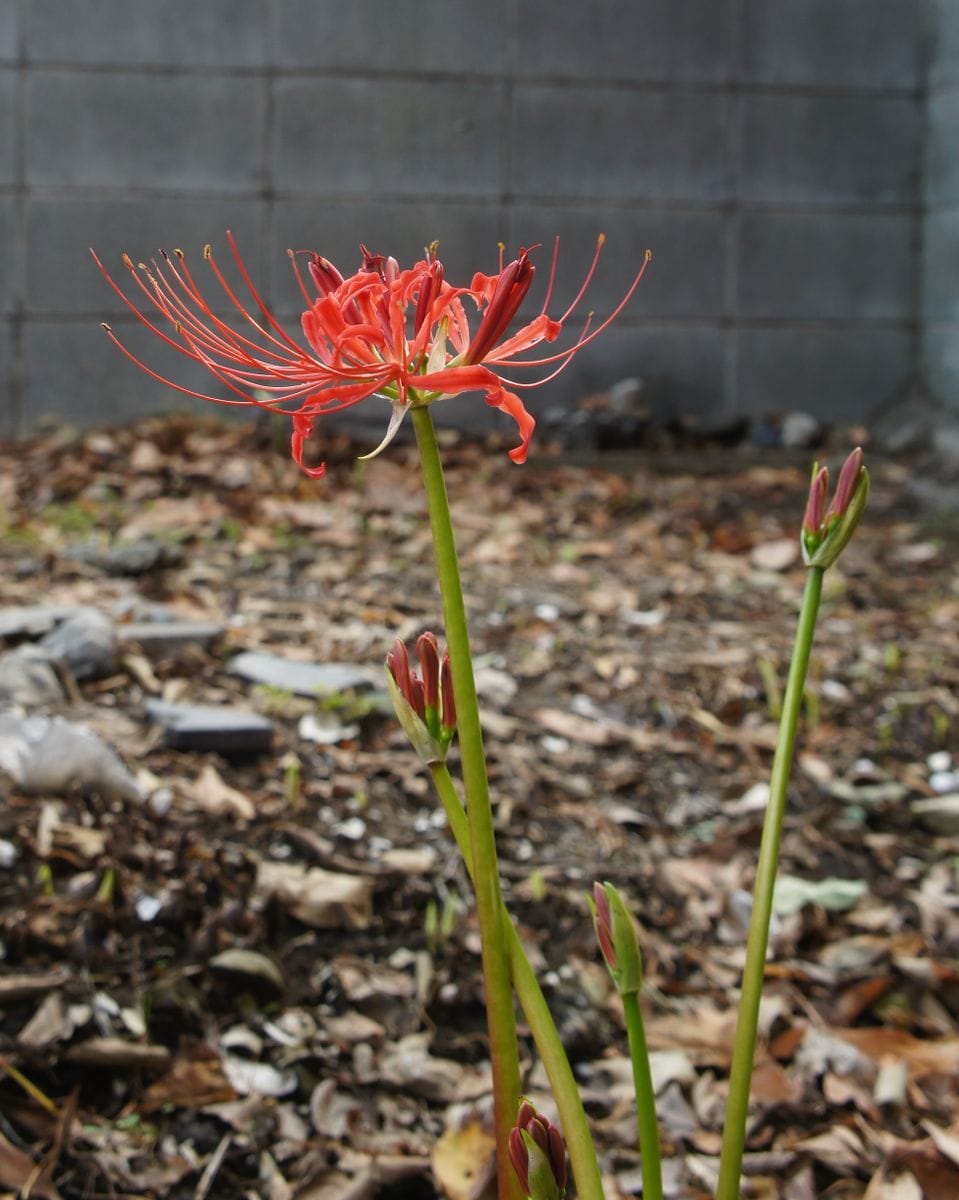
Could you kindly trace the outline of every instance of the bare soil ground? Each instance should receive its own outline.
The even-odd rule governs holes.
[[[0,606],[91,605],[123,625],[175,617],[219,624],[221,636],[157,648],[123,640],[114,670],[80,682],[63,674],[63,700],[41,707],[97,731],[136,775],[139,799],[92,788],[34,792],[7,780],[0,796],[0,1093],[0,1193],[45,1198],[170,1197],[187,1199],[475,1196],[484,1165],[488,1080],[477,940],[467,882],[424,775],[378,692],[344,690],[319,698],[250,683],[227,669],[238,650],[378,669],[393,639],[440,628],[429,532],[411,448],[363,465],[345,440],[328,445],[329,477],[318,485],[299,475],[269,429],[172,418],[83,435],[60,433],[0,449]],[[804,576],[795,543],[809,466],[725,448],[668,464],[640,452],[611,469],[573,466],[544,450],[519,469],[498,450],[449,436],[445,451],[471,617],[507,903],[521,927],[584,1089],[612,1199],[640,1193],[623,1023],[594,947],[583,894],[595,878],[611,879],[627,893],[639,920],[647,972],[645,1003],[660,1103],[668,1195],[683,1199],[711,1195],[778,690],[785,675]],[[959,1190],[959,820],[944,799],[959,790],[959,581],[956,531],[929,526],[908,503],[909,465],[878,461],[867,519],[827,582],[786,825],[781,871],[792,880],[774,931],[747,1157],[748,1197],[954,1200]],[[271,750],[253,755],[170,748],[144,709],[154,699],[257,710],[275,724]],[[546,1082],[525,1036],[529,1094],[549,1110]]]

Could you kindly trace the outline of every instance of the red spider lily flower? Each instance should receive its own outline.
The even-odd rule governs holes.
[[[522,440],[509,454],[515,463],[524,463],[535,423],[514,389],[539,386],[555,377],[620,314],[636,289],[650,257],[648,253],[621,301],[594,330],[587,324],[572,343],[553,352],[529,355],[536,347],[555,342],[592,281],[604,240],[601,236],[583,284],[567,309],[558,318],[546,315],[555,276],[557,243],[542,311],[510,336],[507,332],[531,286],[535,270],[525,249],[511,262],[494,275],[476,274],[467,288],[449,285],[433,244],[420,261],[403,271],[395,260],[361,248],[363,259],[358,272],[345,278],[330,261],[313,253],[308,261],[309,292],[292,251],[289,258],[306,305],[301,321],[306,346],[296,343],[275,320],[253,284],[229,231],[226,238],[251,302],[245,302],[228,282],[208,245],[203,256],[217,284],[241,320],[235,329],[216,315],[180,250],[138,265],[126,254],[122,259],[141,298],[132,300],[91,253],[111,287],[140,321],[170,347],[208,369],[230,395],[216,396],[194,391],[164,377],[132,355],[109,326],[103,326],[118,349],[152,377],[182,393],[226,405],[252,406],[289,415],[293,423],[292,451],[295,461],[312,477],[322,476],[325,467],[306,467],[303,461],[304,447],[318,417],[340,411],[377,395],[390,403],[393,409],[385,437],[370,456],[378,453],[392,440],[407,410],[469,391],[483,391],[487,403],[515,420]],[[527,368],[539,369],[539,379],[516,380],[512,373]],[[468,313],[473,306],[480,315],[474,332]]]

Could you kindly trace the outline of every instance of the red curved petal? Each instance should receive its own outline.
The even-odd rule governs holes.
[[[509,456],[514,463],[520,464],[525,463],[532,435],[536,424],[535,420],[525,408],[518,396],[497,385],[486,390],[486,403],[509,415],[517,424],[521,438],[521,444],[509,451]]]

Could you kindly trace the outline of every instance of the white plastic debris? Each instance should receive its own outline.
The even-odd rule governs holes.
[[[59,794],[69,791],[95,792],[124,799],[140,800],[141,792],[137,782],[115,753],[87,727],[58,717],[2,715],[0,719],[0,772],[6,774],[19,789],[30,794]]]

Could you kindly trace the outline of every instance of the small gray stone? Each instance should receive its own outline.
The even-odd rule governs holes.
[[[47,649],[26,643],[0,655],[0,704],[31,707],[58,703],[65,698],[56,670],[55,659]]]
[[[77,790],[128,799],[141,799],[140,789],[136,781],[115,753],[86,726],[56,717],[34,716],[22,717],[6,714],[0,716],[0,771],[10,777],[16,786],[28,794],[57,794]]]
[[[148,700],[145,707],[150,717],[164,729],[164,745],[172,749],[217,752],[229,755],[241,755],[267,752],[271,749],[274,729],[272,723],[256,713],[228,707],[210,707],[175,704],[157,700]]]
[[[931,441],[933,431],[942,417],[934,405],[918,396],[912,396],[877,417],[872,424],[872,431],[876,446],[883,451],[894,455],[927,449]]]
[[[959,467],[959,422],[953,419],[941,418],[933,431],[932,440],[933,450],[936,457],[945,467],[955,470]]]
[[[913,801],[911,805],[912,812],[919,821],[934,832],[950,836],[959,835],[959,793],[952,793]]]
[[[346,663],[317,664],[295,661],[262,652],[248,651],[235,656],[229,664],[230,671],[254,683],[279,689],[303,696],[315,697],[348,690],[369,691],[382,684],[382,672],[374,668]]]
[[[151,622],[133,622],[119,626],[117,633],[122,643],[136,642],[148,657],[158,659],[173,657],[190,645],[197,645],[206,648],[213,644],[224,632],[224,626],[215,622],[174,620]]]
[[[83,608],[70,616],[42,639],[40,645],[56,658],[66,663],[76,679],[81,680],[106,676],[115,670],[117,661],[117,637],[113,622],[96,608]]]
[[[97,539],[91,539],[68,548],[64,552],[64,557],[101,568],[110,575],[123,576],[138,576],[160,568],[178,565],[183,559],[183,548],[152,538],[143,538],[136,541],[105,546]]]
[[[815,444],[822,432],[820,423],[815,417],[808,413],[800,411],[786,413],[782,420],[780,432],[781,443],[784,447],[795,448],[806,448]]]
[[[48,633],[60,622],[67,619],[78,611],[76,605],[29,605],[0,609],[0,638],[29,637],[39,637]]]
[[[619,381],[608,390],[608,406],[610,412],[618,414],[645,418],[649,417],[649,411],[644,399],[645,387],[643,380],[630,376]]]

